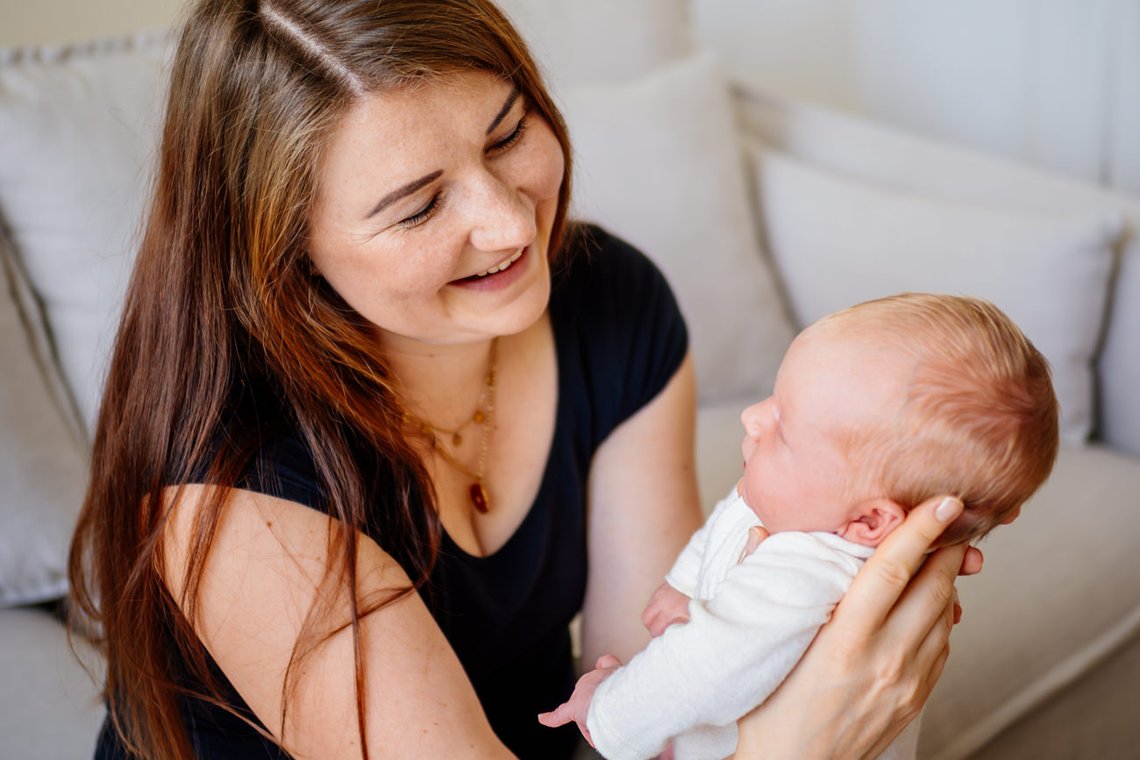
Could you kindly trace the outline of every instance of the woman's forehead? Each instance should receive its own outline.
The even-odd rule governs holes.
[[[355,99],[346,113],[342,125],[346,126],[361,122],[375,128],[400,130],[422,119],[438,119],[453,121],[467,110],[489,113],[488,119],[495,117],[500,105],[517,88],[513,82],[484,71],[456,71],[394,87],[381,88],[367,92]]]
[[[396,187],[435,171],[445,171],[458,154],[475,149],[481,150],[496,119],[505,119],[504,109],[517,91],[513,83],[484,72],[462,72],[406,86],[375,91],[362,95],[351,105],[338,125],[333,129],[324,153],[321,172],[323,189],[329,193],[355,192],[354,185],[364,183],[370,193],[381,192],[387,184]]]

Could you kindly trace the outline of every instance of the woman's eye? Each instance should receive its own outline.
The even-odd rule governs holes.
[[[409,229],[420,225],[429,220],[438,208],[441,196],[437,194],[422,208],[415,213],[397,223],[400,228]]]
[[[501,152],[508,149],[519,141],[524,135],[527,125],[527,116],[530,114],[525,112],[513,131],[505,137],[488,147],[490,152]]]

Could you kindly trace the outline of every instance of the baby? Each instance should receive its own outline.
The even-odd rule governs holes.
[[[742,412],[744,476],[687,545],[641,617],[656,638],[624,667],[609,655],[580,680],[569,702],[538,718],[549,727],[573,721],[606,758],[647,758],[663,752],[672,737],[676,758],[721,758],[736,751],[736,720],[763,702],[793,668],[875,547],[921,502],[943,493],[960,497],[967,509],[944,533],[937,545],[974,541],[999,524],[1011,522],[1051,471],[1058,445],[1057,405],[1045,359],[999,309],[978,299],[924,294],[903,294],[858,305],[820,319],[797,337],[783,359],[772,396]],[[918,728],[912,724],[883,757],[913,757]],[[749,532],[761,524],[771,536],[748,554]]]

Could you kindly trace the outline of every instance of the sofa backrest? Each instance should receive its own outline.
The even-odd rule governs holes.
[[[1140,320],[1140,199],[976,152],[944,144],[818,106],[740,91],[741,117],[746,133],[783,153],[841,176],[858,179],[901,193],[994,209],[1048,216],[1100,213],[1120,218],[1124,228],[1115,247],[1115,260],[1103,294],[1088,294],[1104,313],[1103,324],[1089,349],[1095,373],[1095,436],[1121,450],[1140,454]]]

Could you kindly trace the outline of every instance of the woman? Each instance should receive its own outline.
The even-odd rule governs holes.
[[[632,654],[645,641],[636,614],[699,519],[692,461],[694,382],[685,329],[664,280],[641,255],[603,232],[566,223],[571,156],[565,127],[517,33],[487,0],[353,2],[202,0],[184,30],[174,65],[154,198],[120,327],[96,435],[92,480],[72,551],[72,579],[81,608],[103,626],[110,717],[97,748],[98,757],[396,757],[569,756],[576,736],[539,727],[534,714],[561,701],[575,682],[566,623],[583,611],[583,657]],[[742,749],[762,730],[766,748],[868,751],[889,739],[921,705],[945,658],[952,580],[963,553],[941,552],[889,613],[939,525],[930,504],[908,528],[844,608],[776,698],[742,727]],[[863,698],[853,711],[844,687]]]

